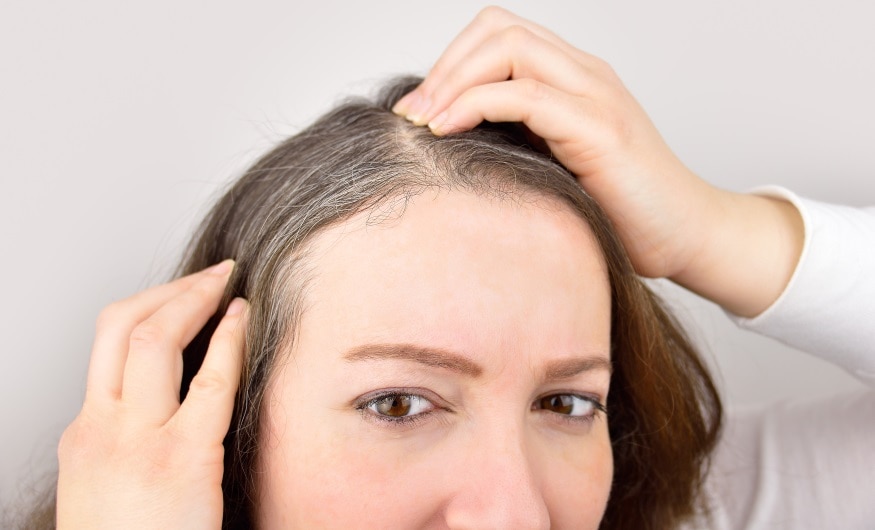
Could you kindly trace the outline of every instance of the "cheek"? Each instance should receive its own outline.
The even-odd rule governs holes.
[[[561,445],[561,451],[555,445],[538,464],[542,470],[542,493],[551,517],[551,527],[558,528],[598,529],[609,497],[614,473],[612,450],[606,423],[599,419],[603,432],[593,433],[594,438],[578,444],[569,442]]]

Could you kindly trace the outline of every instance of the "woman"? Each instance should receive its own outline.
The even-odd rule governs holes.
[[[616,526],[641,526],[641,513],[620,508],[631,503],[661,526],[691,512],[705,458],[716,438],[720,420],[719,398],[697,355],[634,274],[604,216],[568,173],[544,156],[520,147],[527,140],[519,127],[485,128],[452,138],[439,138],[389,112],[415,82],[393,84],[376,104],[361,102],[339,107],[261,159],[219,202],[196,239],[185,273],[190,274],[229,255],[238,261],[227,292],[251,299],[246,372],[226,456],[225,522],[263,527],[416,527],[443,522],[451,526],[488,523],[498,527],[596,527],[604,514]],[[231,268],[227,261],[211,273],[194,275],[106,310],[97,333],[131,341],[124,368],[118,359],[123,342],[96,345],[87,401],[110,411],[129,401],[161,423],[198,405],[205,386],[197,376],[176,415],[179,357],[156,344],[184,346],[215,309]],[[61,469],[59,515],[88,508],[65,500],[97,487],[89,473],[69,486]],[[214,337],[241,330],[242,300],[235,301]],[[189,347],[187,368],[193,374],[206,351],[211,326]],[[367,504],[372,497],[396,498],[399,491],[418,500],[401,509]],[[82,445],[77,424],[72,430],[72,447]],[[211,481],[221,502],[220,472]],[[202,372],[215,362],[215,349],[208,354]],[[208,418],[214,403],[194,416]],[[139,428],[118,438],[141,435]]]
[[[793,275],[805,238],[798,210],[785,201],[719,192],[696,178],[671,154],[639,108],[606,66],[532,24],[491,8],[459,35],[420,87],[399,102],[401,87],[359,115],[343,108],[259,162],[215,210],[189,260],[189,271],[233,254],[239,260],[226,298],[243,293],[256,305],[234,300],[221,320],[194,337],[219,304],[231,267],[230,262],[141,294],[108,310],[100,322],[83,411],[62,439],[57,518],[61,524],[219,524],[223,505],[221,441],[229,427],[246,326],[250,329],[241,395],[226,446],[225,522],[246,524],[249,515],[266,528],[285,524],[378,527],[673,527],[685,520],[697,506],[700,481],[720,423],[720,407],[708,374],[660,306],[636,280],[599,209],[544,159],[519,148],[518,130],[476,131],[454,139],[430,139],[426,130],[402,126],[384,110],[387,106],[442,135],[468,129],[480,121],[522,121],[605,208],[638,273],[671,278],[741,316],[756,316],[778,299]],[[406,374],[415,385],[374,390],[334,404],[331,393],[358,385],[360,376],[342,377],[347,364],[396,373],[410,362],[430,368]],[[314,167],[344,181],[349,190],[320,197],[321,188],[310,185]],[[174,350],[194,339],[186,368],[192,370],[211,335],[213,342],[197,377],[184,373]],[[297,195],[302,206],[322,203],[323,209],[296,215],[272,202],[287,192]],[[390,152],[374,152],[363,120],[393,120],[376,145]],[[442,384],[446,372],[488,381],[480,385]],[[330,411],[360,414],[356,428],[346,431]],[[355,173],[329,165],[361,149]],[[180,407],[176,393],[179,378],[192,383]],[[383,469],[371,454],[398,451]],[[312,428],[325,423],[344,435],[339,439]],[[370,346],[347,349],[343,341],[366,338]],[[403,457],[409,453],[438,464],[431,468]],[[489,352],[474,360],[450,349]],[[277,171],[292,171],[302,179],[276,180]],[[403,417],[416,424],[374,426]],[[277,292],[290,298],[278,315]],[[364,181],[380,193],[362,194]],[[462,156],[480,141],[476,156]],[[445,295],[464,286],[456,299]]]

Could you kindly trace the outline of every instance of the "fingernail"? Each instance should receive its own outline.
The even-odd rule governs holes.
[[[421,96],[418,90],[414,90],[400,99],[393,108],[393,112],[402,116],[407,117],[412,110],[416,108]]]
[[[443,134],[447,131],[442,130],[444,126],[447,121],[449,113],[445,110],[428,123],[428,127],[432,130],[433,133],[437,135]]]
[[[235,262],[231,259],[227,259],[212,267],[207,269],[208,273],[213,275],[222,276],[227,275],[231,271],[233,267]]]
[[[401,116],[406,116],[410,109],[413,101],[417,94],[416,89],[401,98],[392,108],[392,112]]]
[[[231,316],[240,314],[245,309],[246,303],[244,299],[238,297],[232,300],[228,307],[226,311],[226,315]]]
[[[419,126],[426,125],[428,121],[427,117],[432,103],[430,97],[420,98],[417,102],[415,106],[412,106],[411,110],[407,117],[407,119],[415,125]]]

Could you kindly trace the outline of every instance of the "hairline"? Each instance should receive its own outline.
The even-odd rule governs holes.
[[[430,190],[441,192],[458,191],[501,201],[536,206],[552,213],[564,209],[581,221],[588,230],[593,231],[590,224],[568,197],[550,188],[538,188],[497,173],[471,181],[449,178],[435,179],[431,182],[405,186],[395,193],[382,195],[372,200],[366,200],[355,209],[338,217],[310,232],[295,248],[284,253],[277,285],[283,294],[279,295],[280,303],[275,305],[283,314],[291,316],[292,320],[286,323],[286,333],[280,338],[275,356],[266,377],[268,386],[275,375],[278,366],[288,361],[294,352],[300,331],[300,324],[307,309],[309,299],[307,295],[315,276],[316,266],[312,251],[316,242],[325,232],[366,214],[366,226],[378,226],[390,220],[399,220],[404,214],[410,200]],[[397,216],[372,220],[371,214],[386,204],[401,199],[404,204]],[[489,184],[498,181],[510,183],[510,188],[500,190]],[[594,237],[602,262],[607,261],[601,243]],[[467,182],[483,183],[479,185],[472,185]],[[522,203],[527,197],[531,200]]]

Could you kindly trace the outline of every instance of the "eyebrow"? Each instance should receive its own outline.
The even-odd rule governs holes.
[[[445,349],[412,344],[365,344],[350,349],[342,357],[349,362],[390,359],[411,361],[428,366],[444,369],[474,378],[481,376],[484,368],[462,355]],[[589,357],[577,357],[552,361],[547,364],[545,370],[545,380],[549,382],[569,379],[581,373],[596,370],[612,371],[611,362],[603,356],[596,355]]]

